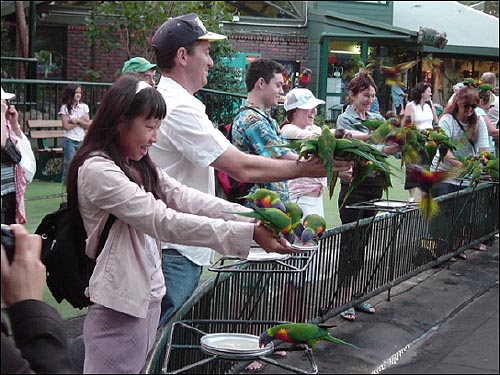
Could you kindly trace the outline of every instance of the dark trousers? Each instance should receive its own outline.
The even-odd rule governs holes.
[[[351,231],[343,233],[341,237],[341,251],[339,261],[339,267],[338,271],[339,283],[344,284],[357,278],[358,271],[362,268],[364,261],[364,257],[365,247],[368,242],[371,230],[371,226],[367,226],[358,231]],[[358,220],[375,216],[377,211],[373,210],[351,209],[345,208],[346,206],[375,199],[381,199],[383,190],[380,184],[373,178],[366,178],[364,182],[360,185],[351,193],[343,207],[340,210],[340,217],[343,224],[354,222]],[[345,196],[349,187],[347,184],[341,184],[341,189],[339,195],[339,208]]]

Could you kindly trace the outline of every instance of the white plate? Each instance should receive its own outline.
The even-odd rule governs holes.
[[[218,350],[212,349],[201,344],[201,350],[207,354],[212,355],[218,355],[230,359],[240,359],[257,358],[261,356],[266,356],[270,354],[274,351],[274,346],[272,342],[264,348],[259,349],[258,351],[246,353],[235,353],[234,351],[224,350]]]
[[[394,201],[382,200],[384,201],[379,201],[373,202],[374,205],[379,207],[398,208],[404,207],[408,204],[406,202],[402,202]]]
[[[268,347],[262,348],[259,347],[259,337],[254,335],[231,333],[219,333],[215,334],[207,334],[200,339],[201,346],[211,351],[228,353],[243,354],[254,354],[264,352],[269,349]]]
[[[266,251],[261,248],[251,248],[248,255],[247,260],[252,261],[264,261],[281,260],[286,259],[290,256],[286,254],[273,253],[269,253],[265,252]]]
[[[297,250],[304,251],[311,251],[315,250],[319,248],[319,244],[317,241],[313,240],[310,241],[305,243],[299,240],[298,240],[291,244],[291,247]]]

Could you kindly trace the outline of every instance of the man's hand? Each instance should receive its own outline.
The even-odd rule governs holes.
[[[2,302],[8,307],[18,302],[31,299],[38,300],[42,300],[46,277],[45,267],[40,259],[41,251],[41,237],[38,235],[32,235],[28,234],[22,225],[15,224],[10,226],[15,236],[15,251],[12,264],[9,264],[4,248],[1,249],[1,286]]]

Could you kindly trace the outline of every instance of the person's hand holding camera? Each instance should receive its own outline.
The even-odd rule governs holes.
[[[9,307],[18,302],[25,300],[42,300],[46,277],[45,267],[40,259],[41,251],[41,237],[37,235],[28,234],[22,225],[14,224],[10,226],[15,238],[15,250],[12,263],[9,263],[3,244],[1,251],[1,287],[2,307]]]

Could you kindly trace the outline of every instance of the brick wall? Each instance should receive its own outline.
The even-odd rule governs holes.
[[[67,33],[67,80],[71,80],[94,81],[94,79],[90,79],[88,71],[91,66],[91,50],[87,43],[84,33],[86,26],[68,26]],[[104,51],[101,47],[96,47],[95,56],[95,68],[99,73],[101,77],[95,81],[101,82],[113,82],[116,78],[115,72],[122,68],[123,62],[128,59],[125,48],[118,48],[111,51]]]
[[[297,60],[301,60],[301,71],[307,67],[308,51],[308,39],[305,37],[293,37],[271,36],[241,35],[230,35],[229,39],[238,50],[242,52],[250,52],[261,53],[263,57],[278,60],[289,60],[293,61]]]
[[[308,41],[306,37],[295,37],[243,35],[232,35],[228,38],[238,50],[242,52],[254,52],[261,53],[262,57],[274,59],[278,60],[301,61],[301,71],[307,67],[308,49]],[[67,80],[91,80],[88,71],[91,65],[91,54],[90,49],[87,45],[84,33],[86,26],[73,26],[69,25],[67,32]],[[96,68],[99,71],[101,78],[96,81],[103,82],[113,82],[116,78],[115,74],[117,70],[121,69],[123,62],[128,59],[125,48],[109,51],[104,51],[101,47],[96,47],[95,60]]]

